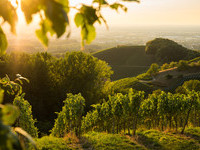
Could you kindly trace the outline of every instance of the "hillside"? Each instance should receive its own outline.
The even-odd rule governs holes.
[[[162,71],[159,72],[158,75],[155,76],[154,80],[150,81],[149,84],[152,85],[157,88],[165,90],[165,91],[174,92],[177,87],[182,85],[185,81],[194,80],[200,80],[200,66],[195,66],[197,67],[189,68],[186,70],[182,70],[182,71],[175,67],[176,68],[169,69]]]
[[[187,48],[173,41],[168,39],[157,38],[153,40],[148,42],[147,42],[146,46],[119,46],[112,48],[100,51],[96,53],[93,53],[93,56],[105,61],[113,68],[114,74],[112,77],[112,80],[116,80],[129,77],[133,77],[143,73],[147,71],[149,67],[152,63],[156,63],[160,65],[164,63],[168,63],[173,61],[177,62],[180,60],[190,60],[196,58],[195,61],[198,61],[199,59],[195,57],[200,57],[200,53],[196,51]]]
[[[187,128],[185,134],[181,134],[172,132],[164,132],[156,130],[148,130],[138,131],[136,138],[132,137],[128,135],[124,135],[123,133],[119,134],[111,134],[103,132],[96,132],[92,131],[85,134],[79,139],[74,136],[69,136],[69,135],[64,138],[60,138],[45,136],[35,140],[39,150],[47,149],[68,150],[79,150],[77,149],[84,150],[121,150],[173,150],[183,150],[181,149],[190,150],[198,150],[200,147],[199,142],[200,144],[200,127],[194,128]]]
[[[152,76],[148,73],[151,67],[149,69],[146,73],[141,74],[136,77],[130,77],[121,79],[111,82],[112,90],[115,92],[127,93],[129,90],[129,88],[132,88],[136,90],[141,90],[150,93],[155,90],[157,89],[161,89],[165,91],[171,92],[173,93],[176,89],[177,87],[183,85],[184,81],[195,80],[200,80],[200,64],[199,57],[196,58],[189,61],[184,61],[180,60],[179,62],[174,62],[170,63],[173,64],[170,68],[162,69],[157,68],[159,69],[157,73],[153,76]],[[162,66],[167,66],[167,64],[163,64],[160,68],[164,67]]]
[[[154,56],[148,55],[145,52],[145,46],[122,46],[120,47],[116,47],[101,51],[93,54],[93,56],[105,61],[113,68],[114,74],[112,77],[112,80],[115,80],[127,77],[131,77],[136,76],[139,74],[146,72],[151,64],[157,62],[155,63],[159,63],[155,60]]]

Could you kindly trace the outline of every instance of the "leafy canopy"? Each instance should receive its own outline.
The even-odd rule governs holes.
[[[26,19],[27,25],[33,21],[33,14],[40,14],[40,29],[36,30],[36,35],[41,42],[47,47],[49,41],[48,38],[48,34],[52,35],[50,36],[56,35],[58,39],[65,33],[67,33],[67,38],[70,34],[69,24],[69,13],[71,9],[76,9],[77,13],[75,16],[74,21],[77,27],[80,27],[81,29],[82,47],[85,43],[91,43],[95,39],[96,35],[94,24],[98,22],[100,25],[103,21],[107,26],[106,22],[101,13],[102,7],[107,7],[116,10],[117,12],[119,8],[127,12],[127,8],[120,2],[130,2],[132,1],[139,2],[139,0],[122,0],[116,1],[111,4],[106,0],[93,0],[92,5],[86,5],[82,4],[74,7],[70,6],[69,0],[21,0],[21,7]],[[11,30],[14,34],[16,31],[16,24],[18,19],[16,9],[11,3],[10,0],[0,0],[0,19],[3,19],[3,23],[6,22],[11,26]],[[6,36],[0,26],[0,53],[2,53],[6,50],[7,46],[7,41]],[[17,2],[19,0],[12,0]],[[16,4],[20,5],[19,3]]]

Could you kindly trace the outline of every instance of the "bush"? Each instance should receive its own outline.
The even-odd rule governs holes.
[[[178,70],[181,71],[187,70],[189,67],[188,61],[182,60],[180,60],[177,66]]]
[[[197,92],[200,91],[200,81],[198,80],[192,80],[184,82],[184,84],[182,86],[183,88],[189,91],[192,91],[193,90]]]
[[[153,63],[150,67],[148,71],[147,70],[147,74],[152,76],[156,75],[159,71],[159,65],[155,63]]]

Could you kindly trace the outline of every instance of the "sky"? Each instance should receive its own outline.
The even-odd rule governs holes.
[[[130,3],[127,5],[128,9],[128,13],[121,13],[117,14],[108,10],[107,9],[104,13],[109,24],[114,25],[124,26],[139,25],[190,25],[194,25],[199,26],[200,24],[200,0],[141,0],[141,4],[135,3]]]
[[[155,26],[162,25],[166,26],[170,25],[195,26],[199,26],[200,28],[200,0],[141,0],[141,2],[139,3],[132,2],[126,3],[125,4],[128,8],[128,12],[119,11],[119,12],[109,9],[103,9],[103,15],[107,21],[109,27],[116,26],[126,27],[135,26]],[[18,33],[25,30],[26,23],[22,16],[23,16],[22,12],[18,11],[20,17],[19,18],[18,29]],[[76,5],[80,3],[80,2],[83,3],[90,4],[92,0],[69,0],[71,4],[72,5]],[[35,21],[27,28],[31,29],[37,28],[36,24],[38,24],[38,19],[36,19],[40,17],[35,17]],[[73,23],[74,14],[77,12],[71,10],[70,15],[70,19]],[[113,2],[117,0],[115,0],[107,0],[112,3]],[[71,25],[72,26],[76,26],[72,23]]]

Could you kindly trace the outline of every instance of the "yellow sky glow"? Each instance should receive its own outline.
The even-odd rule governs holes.
[[[193,25],[200,26],[200,18],[199,20],[200,12],[200,0],[141,0],[141,3],[125,3],[125,4],[128,8],[128,12],[126,13],[119,11],[119,13],[113,10],[107,9],[103,9],[103,15],[107,21],[109,26],[124,26],[145,25],[145,26],[152,25]],[[26,23],[22,12],[20,6],[17,10],[19,23],[18,24],[18,28],[19,28],[23,29]],[[70,5],[75,6],[81,3],[87,4],[91,4],[92,0],[70,0]],[[70,15],[70,19],[73,27],[73,19],[74,15],[76,12],[75,10],[71,10]],[[37,21],[38,23],[39,17],[36,16],[33,25],[34,28],[36,23]],[[10,0],[14,6],[16,6],[15,1],[17,0]],[[116,1],[114,0],[108,0],[111,3]],[[19,4],[21,0],[18,0]]]

